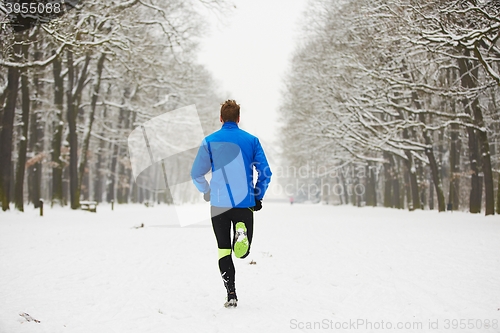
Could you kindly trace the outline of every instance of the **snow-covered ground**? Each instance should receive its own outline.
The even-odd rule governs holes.
[[[263,210],[255,213],[255,231],[251,254],[246,260],[236,260],[238,303],[237,309],[224,309],[225,292],[218,270],[215,238],[208,222],[182,227],[167,218],[172,207],[115,206],[115,212],[105,205],[99,206],[97,214],[66,209],[45,209],[45,217],[39,217],[34,209],[25,213],[9,212],[0,214],[0,333],[31,332],[133,333],[142,332],[248,332],[341,331],[362,332],[500,332],[500,217],[475,216],[464,213],[411,212],[386,209],[264,203]],[[29,322],[19,313],[26,313],[41,323]],[[192,207],[208,211],[208,205]],[[132,228],[143,223],[143,228]]]

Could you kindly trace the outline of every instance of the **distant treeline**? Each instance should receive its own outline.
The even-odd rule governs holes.
[[[209,111],[213,113],[221,101],[212,77],[204,67],[196,63],[196,48],[204,27],[204,15],[209,12],[222,12],[228,10],[223,1],[174,0],[170,1],[83,1],[66,14],[49,22],[34,25],[22,31],[15,31],[9,22],[0,22],[0,200],[5,211],[13,201],[17,209],[23,211],[26,201],[38,205],[40,199],[77,208],[81,199],[125,203],[130,201],[165,200],[168,196],[138,188],[133,181],[127,149],[127,136],[136,127],[154,116],[187,105],[196,104],[205,130],[213,129],[215,117],[206,115]]]
[[[330,170],[301,182],[319,184],[318,189],[306,195],[316,200],[410,209],[467,210],[474,214],[485,210],[486,215],[500,213],[500,145],[500,7],[497,1],[481,1],[351,0],[324,0],[311,2],[305,14],[300,44],[296,51],[287,77],[281,112],[284,123],[282,134],[282,149],[287,165],[301,166],[307,164],[316,169]],[[340,173],[339,177],[327,177],[333,171],[361,166],[366,168],[365,177],[353,177],[348,173]],[[339,191],[358,185],[359,191]],[[369,172],[383,166],[379,173]]]

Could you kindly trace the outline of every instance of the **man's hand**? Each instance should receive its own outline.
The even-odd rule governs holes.
[[[207,202],[211,201],[210,200],[210,194],[211,192],[209,188],[208,192],[204,193],[203,196],[204,200]]]
[[[262,200],[257,200],[257,199],[255,200],[256,204],[253,208],[253,211],[258,211],[262,209]]]

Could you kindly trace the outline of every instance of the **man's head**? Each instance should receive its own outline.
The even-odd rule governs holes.
[[[238,123],[240,119],[240,105],[239,105],[234,101],[236,100],[227,100],[226,102],[222,104],[220,114],[220,121],[225,123],[229,121]]]

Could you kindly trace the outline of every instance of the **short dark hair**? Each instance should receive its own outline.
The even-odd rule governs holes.
[[[224,122],[230,121],[233,122],[237,122],[240,116],[240,105],[235,102],[237,101],[233,100],[227,100],[226,102],[222,104],[220,114],[223,121]]]

